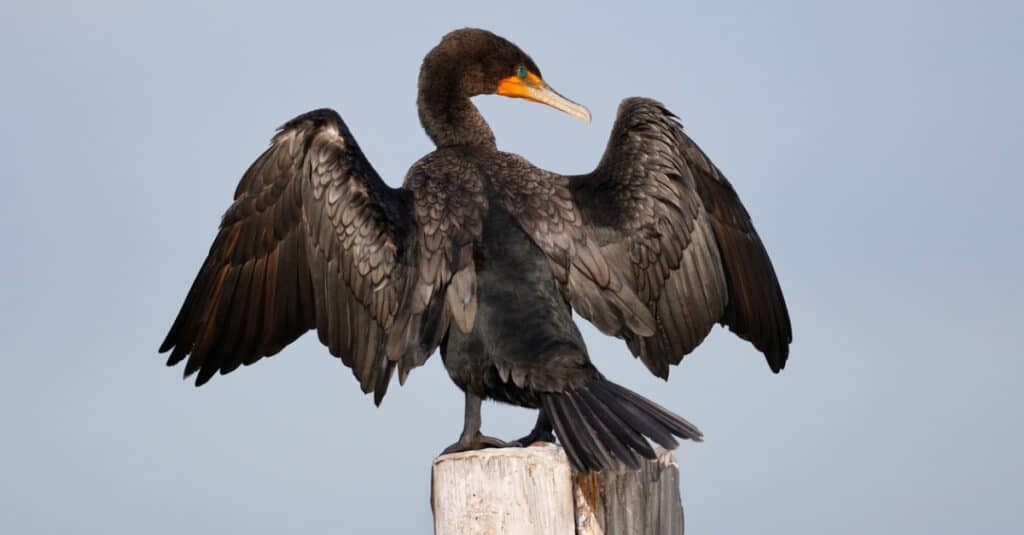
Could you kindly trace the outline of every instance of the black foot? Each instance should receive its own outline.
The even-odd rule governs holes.
[[[539,430],[535,429],[527,435],[512,442],[512,445],[520,447],[527,447],[537,442],[555,443],[555,435],[549,430]]]
[[[555,443],[555,438],[552,426],[545,412],[541,409],[538,414],[537,422],[531,432],[527,435],[513,442],[514,445],[521,447],[527,447],[536,442],[540,442]]]
[[[502,440],[484,435],[479,432],[473,435],[460,437],[459,441],[451,445],[444,450],[441,454],[447,454],[468,451],[472,451],[487,448],[501,448],[513,446],[513,445]]]

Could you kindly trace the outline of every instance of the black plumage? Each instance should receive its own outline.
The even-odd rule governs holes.
[[[605,333],[620,338],[660,378],[701,342],[716,322],[725,325],[764,353],[773,372],[784,367],[792,334],[785,302],[769,258],[732,186],[683,130],[675,115],[653,100],[635,97],[622,102],[605,154],[592,174],[568,177],[538,169],[520,156],[497,151],[493,134],[469,97],[489,93],[540,101],[587,121],[590,113],[547,87],[536,64],[515,45],[486,31],[467,29],[450,33],[424,58],[418,101],[421,123],[438,148],[412,166],[401,189],[387,186],[366,159],[341,117],[327,108],[306,113],[286,123],[243,176],[208,255],[162,347],[171,366],[186,359],[185,376],[196,374],[196,385],[276,353],[307,331],[315,328],[322,343],[352,371],[362,388],[380,404],[396,368],[401,382],[439,347],[448,373],[466,395],[466,425],[461,437],[446,452],[508,444],[480,433],[480,402],[487,398],[540,410],[537,426],[517,444],[558,437],[578,471],[636,467],[640,457],[654,456],[648,438],[671,449],[679,438],[699,440],[702,435],[692,424],[637,394],[606,380],[594,367],[572,318],[573,309]]]

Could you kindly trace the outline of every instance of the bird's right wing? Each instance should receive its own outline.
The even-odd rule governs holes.
[[[167,365],[173,365],[188,357],[184,376],[197,372],[196,385],[204,384],[218,371],[223,374],[275,353],[313,327],[331,353],[352,369],[364,392],[373,392],[379,404],[395,367],[404,359],[422,362],[436,347],[448,319],[441,291],[451,277],[421,281],[415,269],[419,224],[410,212],[410,191],[387,187],[367,160],[341,118],[335,111],[324,109],[305,114],[286,123],[273,138],[271,146],[248,169],[237,188],[234,201],[223,217],[219,232],[160,351],[172,351]]]

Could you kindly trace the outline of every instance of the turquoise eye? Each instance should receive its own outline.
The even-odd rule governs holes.
[[[518,77],[522,78],[526,78],[527,76],[527,69],[524,67],[519,67],[517,73]]]

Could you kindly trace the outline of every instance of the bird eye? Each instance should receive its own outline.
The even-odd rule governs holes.
[[[522,66],[518,68],[517,73],[518,77],[525,79],[527,75],[527,70],[526,68]]]

